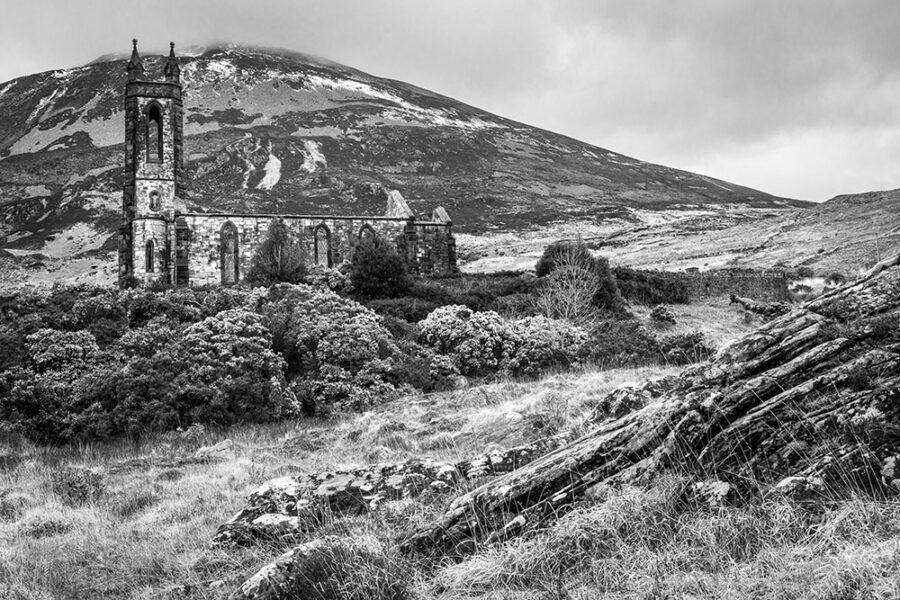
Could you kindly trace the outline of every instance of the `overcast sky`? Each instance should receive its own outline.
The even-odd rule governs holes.
[[[900,188],[900,0],[321,0],[8,0],[0,20],[0,81],[40,71],[83,64],[103,54],[129,51],[131,37],[140,38],[142,47],[163,49],[171,39],[181,46],[221,40],[288,48],[317,55],[378,75],[407,81],[515,120],[558,132],[637,158],[702,173],[783,196],[820,201],[838,194]]]

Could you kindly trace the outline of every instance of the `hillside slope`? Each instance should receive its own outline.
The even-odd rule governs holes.
[[[644,223],[648,211],[709,209],[789,210],[802,204],[722,181],[652,164],[506,119],[406,83],[380,78],[328,61],[285,51],[227,45],[194,49],[181,56],[185,106],[188,207],[201,210],[220,209],[261,212],[380,213],[383,189],[400,189],[414,210],[426,212],[436,205],[446,206],[460,232],[514,231],[540,224],[571,220],[593,223]],[[123,57],[106,56],[86,66],[31,75],[0,84],[0,199],[1,247],[14,254],[40,253],[44,265],[56,258],[108,257],[115,244],[112,233],[119,223],[123,128],[122,104],[125,75]],[[161,56],[144,57],[148,73],[161,73]]]

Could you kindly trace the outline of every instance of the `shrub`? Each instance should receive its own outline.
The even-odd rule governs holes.
[[[101,347],[105,347],[123,334],[127,326],[126,311],[117,294],[107,291],[96,296],[78,299],[72,307],[72,315],[77,323],[77,327],[91,333]]]
[[[464,306],[452,305],[438,308],[420,323],[420,341],[438,352],[449,356],[462,374],[469,375],[477,375],[495,371],[503,367],[519,344],[518,337],[509,323],[493,311],[475,312]]]
[[[387,380],[397,388],[409,386],[424,392],[440,391],[453,388],[454,378],[459,372],[449,357],[437,353],[429,348],[408,340],[403,340],[398,342],[400,353],[387,376]]]
[[[569,266],[577,266],[584,269],[591,269],[593,262],[593,257],[584,242],[558,241],[547,246],[535,267],[535,273],[540,278],[548,275],[561,264]]]
[[[316,265],[311,268],[303,278],[302,282],[312,286],[344,294],[352,292],[354,288],[349,276],[346,271],[349,271],[349,264],[345,263],[337,268],[330,268],[323,265]]]
[[[251,266],[245,278],[246,282],[252,285],[270,285],[276,283],[298,283],[302,281],[306,273],[306,253],[304,248],[287,226],[282,219],[273,219],[270,225],[267,236],[255,253],[251,260]]]
[[[420,323],[420,341],[436,351],[449,357],[457,369],[464,375],[483,375],[501,370],[517,375],[533,376],[547,369],[571,365],[577,358],[581,345],[587,337],[583,330],[569,323],[540,317],[532,317],[516,321],[510,321],[491,311],[474,312],[463,306],[448,306],[437,309]]]
[[[678,365],[683,365],[706,360],[715,353],[715,348],[706,341],[705,336],[700,332],[695,331],[687,333],[670,335],[662,338],[659,343],[661,353],[666,363]]]
[[[565,257],[557,256],[555,267],[543,280],[541,288],[534,301],[534,309],[540,314],[550,319],[560,319],[576,322],[583,322],[590,319],[595,313],[593,300],[600,291],[600,282],[592,268],[586,268]]]
[[[71,507],[78,507],[99,500],[105,491],[105,487],[102,475],[86,468],[66,467],[53,471],[50,475],[50,487],[53,493],[57,495],[64,504]]]
[[[647,305],[666,304],[689,304],[689,296],[688,289],[684,281],[677,274],[660,271],[654,271],[638,270],[620,266],[613,269],[613,273],[619,291],[623,297],[631,301]]]
[[[406,264],[392,243],[381,239],[372,237],[362,239],[354,252],[350,273],[350,279],[357,293],[364,297],[371,298],[387,298],[401,296],[409,290],[411,283]]]
[[[527,318],[514,322],[514,330],[519,341],[505,366],[506,370],[514,375],[535,376],[546,370],[571,367],[576,360],[587,337],[586,331],[569,323],[538,316]]]
[[[584,347],[583,354],[586,359],[607,367],[621,367],[640,366],[655,362],[659,359],[659,346],[654,338],[647,329],[635,321],[631,320],[626,321],[608,320],[600,323],[590,332],[589,338]]]
[[[248,304],[260,313],[273,335],[272,346],[286,360],[288,374],[295,379],[293,386],[308,412],[326,413],[335,410],[361,409],[392,397],[395,391],[387,376],[399,351],[378,315],[355,301],[339,296],[333,292],[304,285],[281,284],[259,292],[248,299]]]
[[[126,310],[128,326],[132,328],[140,327],[156,317],[164,316],[173,321],[181,323],[195,323],[204,318],[204,307],[197,298],[195,291],[188,288],[181,288],[162,292],[156,292],[144,289],[126,290],[122,292],[121,298]]]
[[[71,332],[66,332],[49,329],[42,329],[26,337],[26,351],[35,369],[39,372],[69,368],[78,368],[83,366],[99,352],[99,348],[93,335],[85,331]]]
[[[284,361],[271,347],[271,334],[265,327],[259,314],[236,308],[208,318],[187,328],[178,340],[155,347],[153,342],[134,345],[139,349],[131,356],[123,357],[124,364],[108,361],[79,383],[77,404],[71,407],[63,437],[67,439],[81,439],[110,437],[124,432],[135,435],[199,423],[225,425],[240,422],[267,422],[295,414],[299,408],[284,379]]]
[[[652,308],[649,316],[652,322],[662,325],[674,325],[676,322],[674,315],[670,307],[664,304],[660,304]]]

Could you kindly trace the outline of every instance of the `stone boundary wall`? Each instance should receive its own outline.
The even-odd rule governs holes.
[[[678,277],[686,284],[691,299],[725,296],[732,294],[765,302],[781,302],[790,300],[790,295],[788,291],[788,279],[784,273],[763,273],[747,271],[710,270],[712,271],[679,273]]]

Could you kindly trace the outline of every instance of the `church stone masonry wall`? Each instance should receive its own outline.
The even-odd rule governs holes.
[[[358,216],[345,217],[329,216],[210,214],[181,214],[190,230],[189,255],[189,285],[218,285],[222,279],[221,266],[222,230],[226,223],[231,223],[237,228],[239,249],[239,279],[243,279],[249,271],[253,256],[267,236],[270,225],[276,219],[281,219],[302,244],[306,254],[306,262],[311,267],[314,263],[315,230],[324,225],[329,233],[330,263],[332,267],[351,259],[360,239],[360,231],[367,225],[379,239],[392,241],[402,253],[406,250],[412,269],[427,274],[450,274],[455,265],[454,245],[449,223],[416,222],[408,219]],[[174,238],[170,243],[174,248]]]

